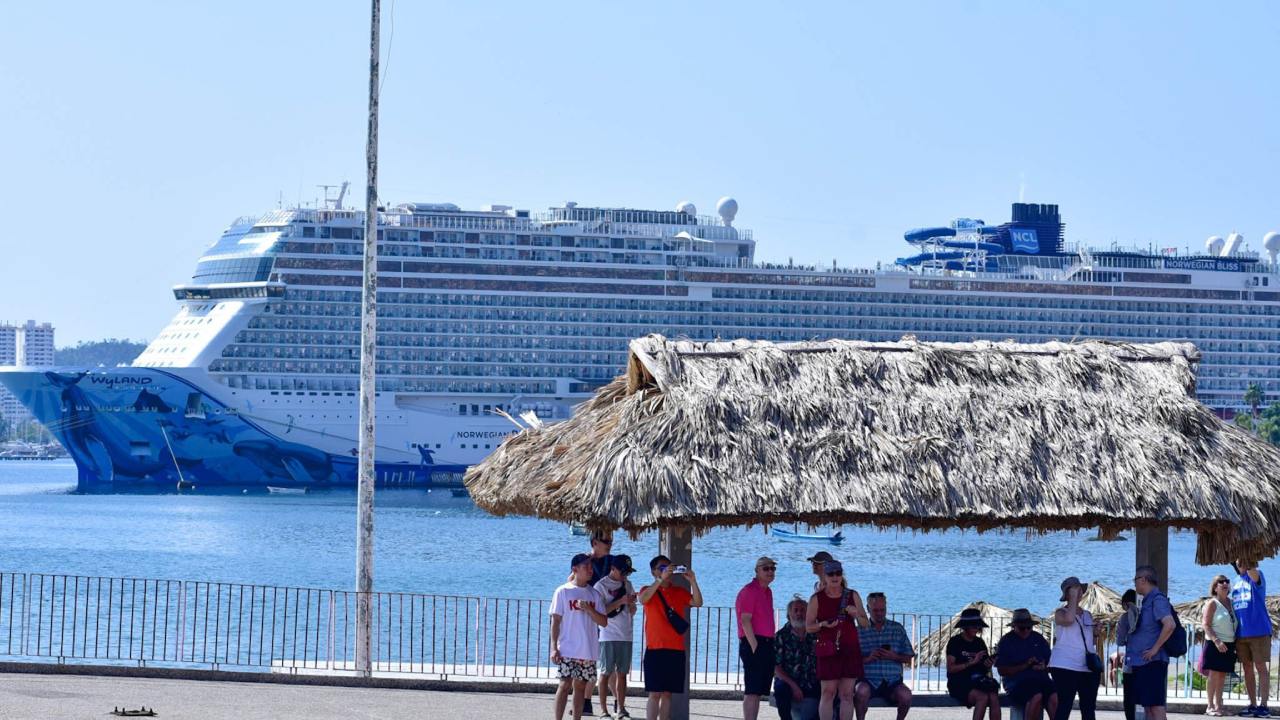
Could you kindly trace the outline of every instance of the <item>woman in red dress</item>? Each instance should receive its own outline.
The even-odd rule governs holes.
[[[848,588],[841,563],[833,560],[825,562],[822,588],[810,598],[807,610],[806,628],[809,633],[818,633],[817,652],[817,676],[821,684],[820,717],[832,718],[834,699],[840,697],[840,720],[851,720],[855,711],[855,685],[863,675],[863,659],[857,628],[868,624],[869,620],[859,593]]]

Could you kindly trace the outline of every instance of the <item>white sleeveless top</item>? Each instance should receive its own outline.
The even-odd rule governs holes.
[[[1091,614],[1084,610],[1075,623],[1068,626],[1055,625],[1055,639],[1049,664],[1050,667],[1082,672],[1087,672],[1088,668],[1085,660],[1087,652],[1096,652],[1094,637],[1094,623]]]

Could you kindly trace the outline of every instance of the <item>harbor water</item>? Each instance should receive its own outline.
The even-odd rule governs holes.
[[[0,462],[0,571],[203,580],[342,589],[354,587],[355,492],[336,491],[302,495],[200,493],[88,495],[74,493],[76,471],[71,461]],[[1134,541],[1096,542],[1086,534],[1028,535],[1021,531],[997,533],[884,531],[847,525],[845,542],[838,547],[778,540],[761,527],[714,530],[695,540],[694,562],[709,605],[732,605],[737,589],[750,578],[755,557],[767,554],[780,562],[774,593],[778,606],[794,593],[808,594],[814,581],[805,557],[824,547],[844,562],[852,585],[865,593],[880,590],[889,594],[891,611],[951,614],[975,599],[1042,612],[1056,606],[1059,580],[1070,574],[1123,590],[1133,576]],[[546,598],[567,575],[570,555],[586,550],[587,538],[571,536],[566,525],[529,518],[495,518],[446,490],[379,490],[376,498],[375,586],[378,590],[489,597]],[[1189,533],[1170,534],[1171,597],[1176,602],[1205,594],[1212,576],[1230,567],[1201,567],[1194,563],[1195,537]],[[658,544],[654,532],[633,539],[619,532],[614,551],[633,556],[642,579]],[[1263,572],[1280,571],[1280,563],[1268,559]]]

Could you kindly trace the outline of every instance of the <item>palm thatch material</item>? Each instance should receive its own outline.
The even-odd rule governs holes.
[[[1118,616],[1123,610],[1120,594],[1098,581],[1088,583],[1080,601],[1080,606],[1096,618],[1107,617],[1113,615]]]
[[[1201,642],[1204,638],[1203,618],[1204,606],[1211,599],[1206,596],[1195,600],[1174,604],[1173,609],[1178,615],[1184,627],[1193,630],[1196,641]],[[1280,634],[1280,596],[1274,596],[1266,598],[1266,606],[1273,630],[1273,637]]]
[[[785,344],[747,341],[700,343],[649,336],[631,342],[627,373],[603,388],[567,421],[519,432],[465,475],[474,502],[494,514],[521,514],[633,532],[672,526],[710,527],[775,523],[852,524],[913,528],[1025,528],[1032,532],[1170,526],[1198,531],[1201,564],[1270,556],[1280,545],[1280,451],[1219,419],[1192,396],[1198,352],[1189,344],[1128,345],[1097,342],[1036,344],[829,341]]]
[[[994,652],[1002,636],[1010,630],[1011,610],[980,600],[971,603],[951,617],[948,621],[931,630],[920,642],[916,650],[919,665],[942,666],[945,662],[945,649],[948,642],[959,630],[957,622],[964,609],[978,609],[988,626],[980,631],[979,635],[986,643],[990,652]],[[1051,618],[1047,619],[1033,613],[1032,616],[1036,623],[1034,630],[1040,633],[1048,640],[1051,636]]]

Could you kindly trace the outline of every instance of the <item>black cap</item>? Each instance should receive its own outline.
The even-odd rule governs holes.
[[[574,555],[571,561],[571,568],[575,568],[581,565],[590,563],[592,559],[591,555],[584,553],[579,553]]]
[[[631,559],[627,554],[613,556],[611,567],[619,569],[625,576],[634,572],[634,567]]]
[[[820,551],[806,559],[812,563],[833,561],[834,559],[830,553],[826,551]]]

